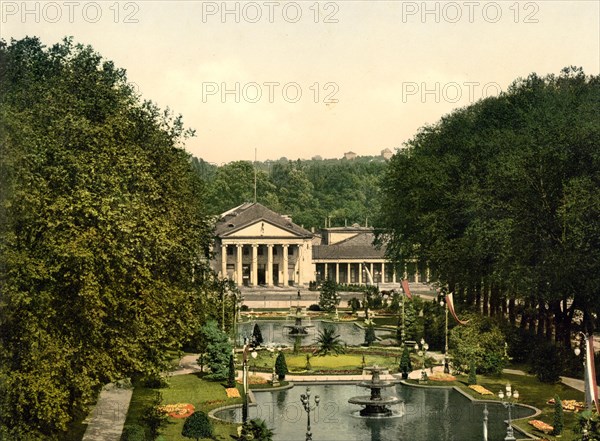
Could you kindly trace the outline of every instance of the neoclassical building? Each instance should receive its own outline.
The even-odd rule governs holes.
[[[222,214],[216,222],[215,233],[215,257],[212,263],[213,269],[222,277],[235,281],[238,286],[255,287],[291,286],[306,287],[312,281],[334,280],[339,283],[356,284],[374,283],[379,285],[396,284],[404,277],[413,282],[423,281],[419,274],[419,267],[403,268],[401,272],[391,263],[385,259],[385,248],[378,249],[373,246],[373,228],[358,226],[324,228],[319,235],[295,224],[289,216],[281,215],[258,203],[245,203]]]

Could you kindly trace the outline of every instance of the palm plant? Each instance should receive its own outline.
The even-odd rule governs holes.
[[[345,352],[344,346],[339,334],[336,334],[336,329],[330,326],[326,326],[323,330],[319,331],[316,341],[318,348],[314,351],[315,355],[319,356],[323,356],[328,355],[332,352],[335,355],[341,354]]]

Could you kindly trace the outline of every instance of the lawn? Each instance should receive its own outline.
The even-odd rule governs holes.
[[[334,356],[336,355],[318,356],[310,355],[311,373],[315,373],[323,371],[331,371],[334,373],[341,371],[352,371],[358,374],[362,369],[362,364],[363,354],[353,352]],[[375,364],[380,366],[396,370],[398,369],[398,363],[394,354],[390,352],[391,356],[371,354],[366,351],[364,357],[366,367]],[[285,355],[288,368],[290,374],[299,373],[306,373],[306,352],[300,352],[297,354],[285,352]],[[266,351],[259,351],[256,360],[250,360],[250,371],[256,368],[262,371],[271,371],[277,357]],[[385,353],[381,349],[381,353]]]
[[[503,374],[502,377],[490,377],[478,375],[478,384],[493,392],[495,396],[479,394],[466,386],[466,377],[459,377],[459,387],[477,399],[494,399],[498,400],[497,395],[500,390],[504,391],[507,383],[511,384],[513,388],[519,391],[519,402],[531,405],[540,409],[543,413],[535,418],[553,426],[554,405],[545,403],[557,394],[563,400],[573,400],[583,401],[583,393],[561,383],[553,384],[547,384],[539,382],[536,377],[510,374]],[[575,413],[564,411],[564,431],[561,437],[557,438],[550,435],[546,435],[536,430],[528,423],[528,419],[517,422],[514,425],[528,432],[541,437],[545,436],[549,440],[557,440],[568,441],[575,440],[576,436],[572,430],[576,423]]]
[[[211,410],[221,406],[242,403],[241,398],[227,398],[224,386],[220,383],[206,381],[196,374],[184,375],[169,377],[170,387],[156,390],[145,388],[139,385],[135,387],[125,424],[137,424],[142,416],[145,407],[149,405],[157,392],[162,393],[163,404],[190,403],[194,405],[196,409],[207,413]],[[165,440],[174,441],[187,441],[190,439],[180,436],[185,419],[177,419],[169,417],[167,426],[161,430],[161,434]],[[221,423],[213,421],[215,435],[222,439],[230,439],[230,435],[236,434],[236,425]]]

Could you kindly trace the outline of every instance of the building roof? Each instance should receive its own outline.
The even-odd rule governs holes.
[[[356,235],[337,243],[330,245],[321,245],[313,246],[313,260],[330,259],[385,259],[385,247],[378,249],[373,245],[374,235],[371,230],[370,232],[361,232]]]
[[[225,237],[235,232],[261,221],[267,222],[275,226],[292,233],[298,237],[313,238],[313,233],[293,223],[289,217],[278,214],[259,203],[244,203],[220,215],[215,227],[215,235],[218,237]]]

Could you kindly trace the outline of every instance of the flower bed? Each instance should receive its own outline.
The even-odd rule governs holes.
[[[239,398],[240,396],[239,390],[236,388],[226,388],[226,393],[228,398]]]
[[[550,425],[539,420],[530,420],[529,423],[531,425],[538,430],[543,432],[545,433],[549,433],[553,431],[553,426],[550,426]]]
[[[189,403],[177,403],[175,404],[171,404],[163,405],[158,407],[159,410],[165,413],[169,416],[175,418],[186,418],[194,413],[195,409],[193,405]]]
[[[568,411],[577,412],[585,409],[585,403],[574,400],[562,400],[562,404],[563,410]],[[553,398],[549,400],[548,399],[547,404],[552,405],[556,404],[555,403],[555,399]]]
[[[470,385],[469,388],[477,392],[482,395],[493,395],[495,394],[482,386],[478,385]]]
[[[436,373],[435,373],[428,376],[428,379],[432,381],[449,382],[455,381],[456,377],[452,375],[440,372]]]
[[[249,385],[260,384],[264,384],[268,383],[268,380],[260,376],[256,375],[249,375],[248,378],[248,383]],[[236,379],[236,383],[242,384],[242,379],[241,377]]]

